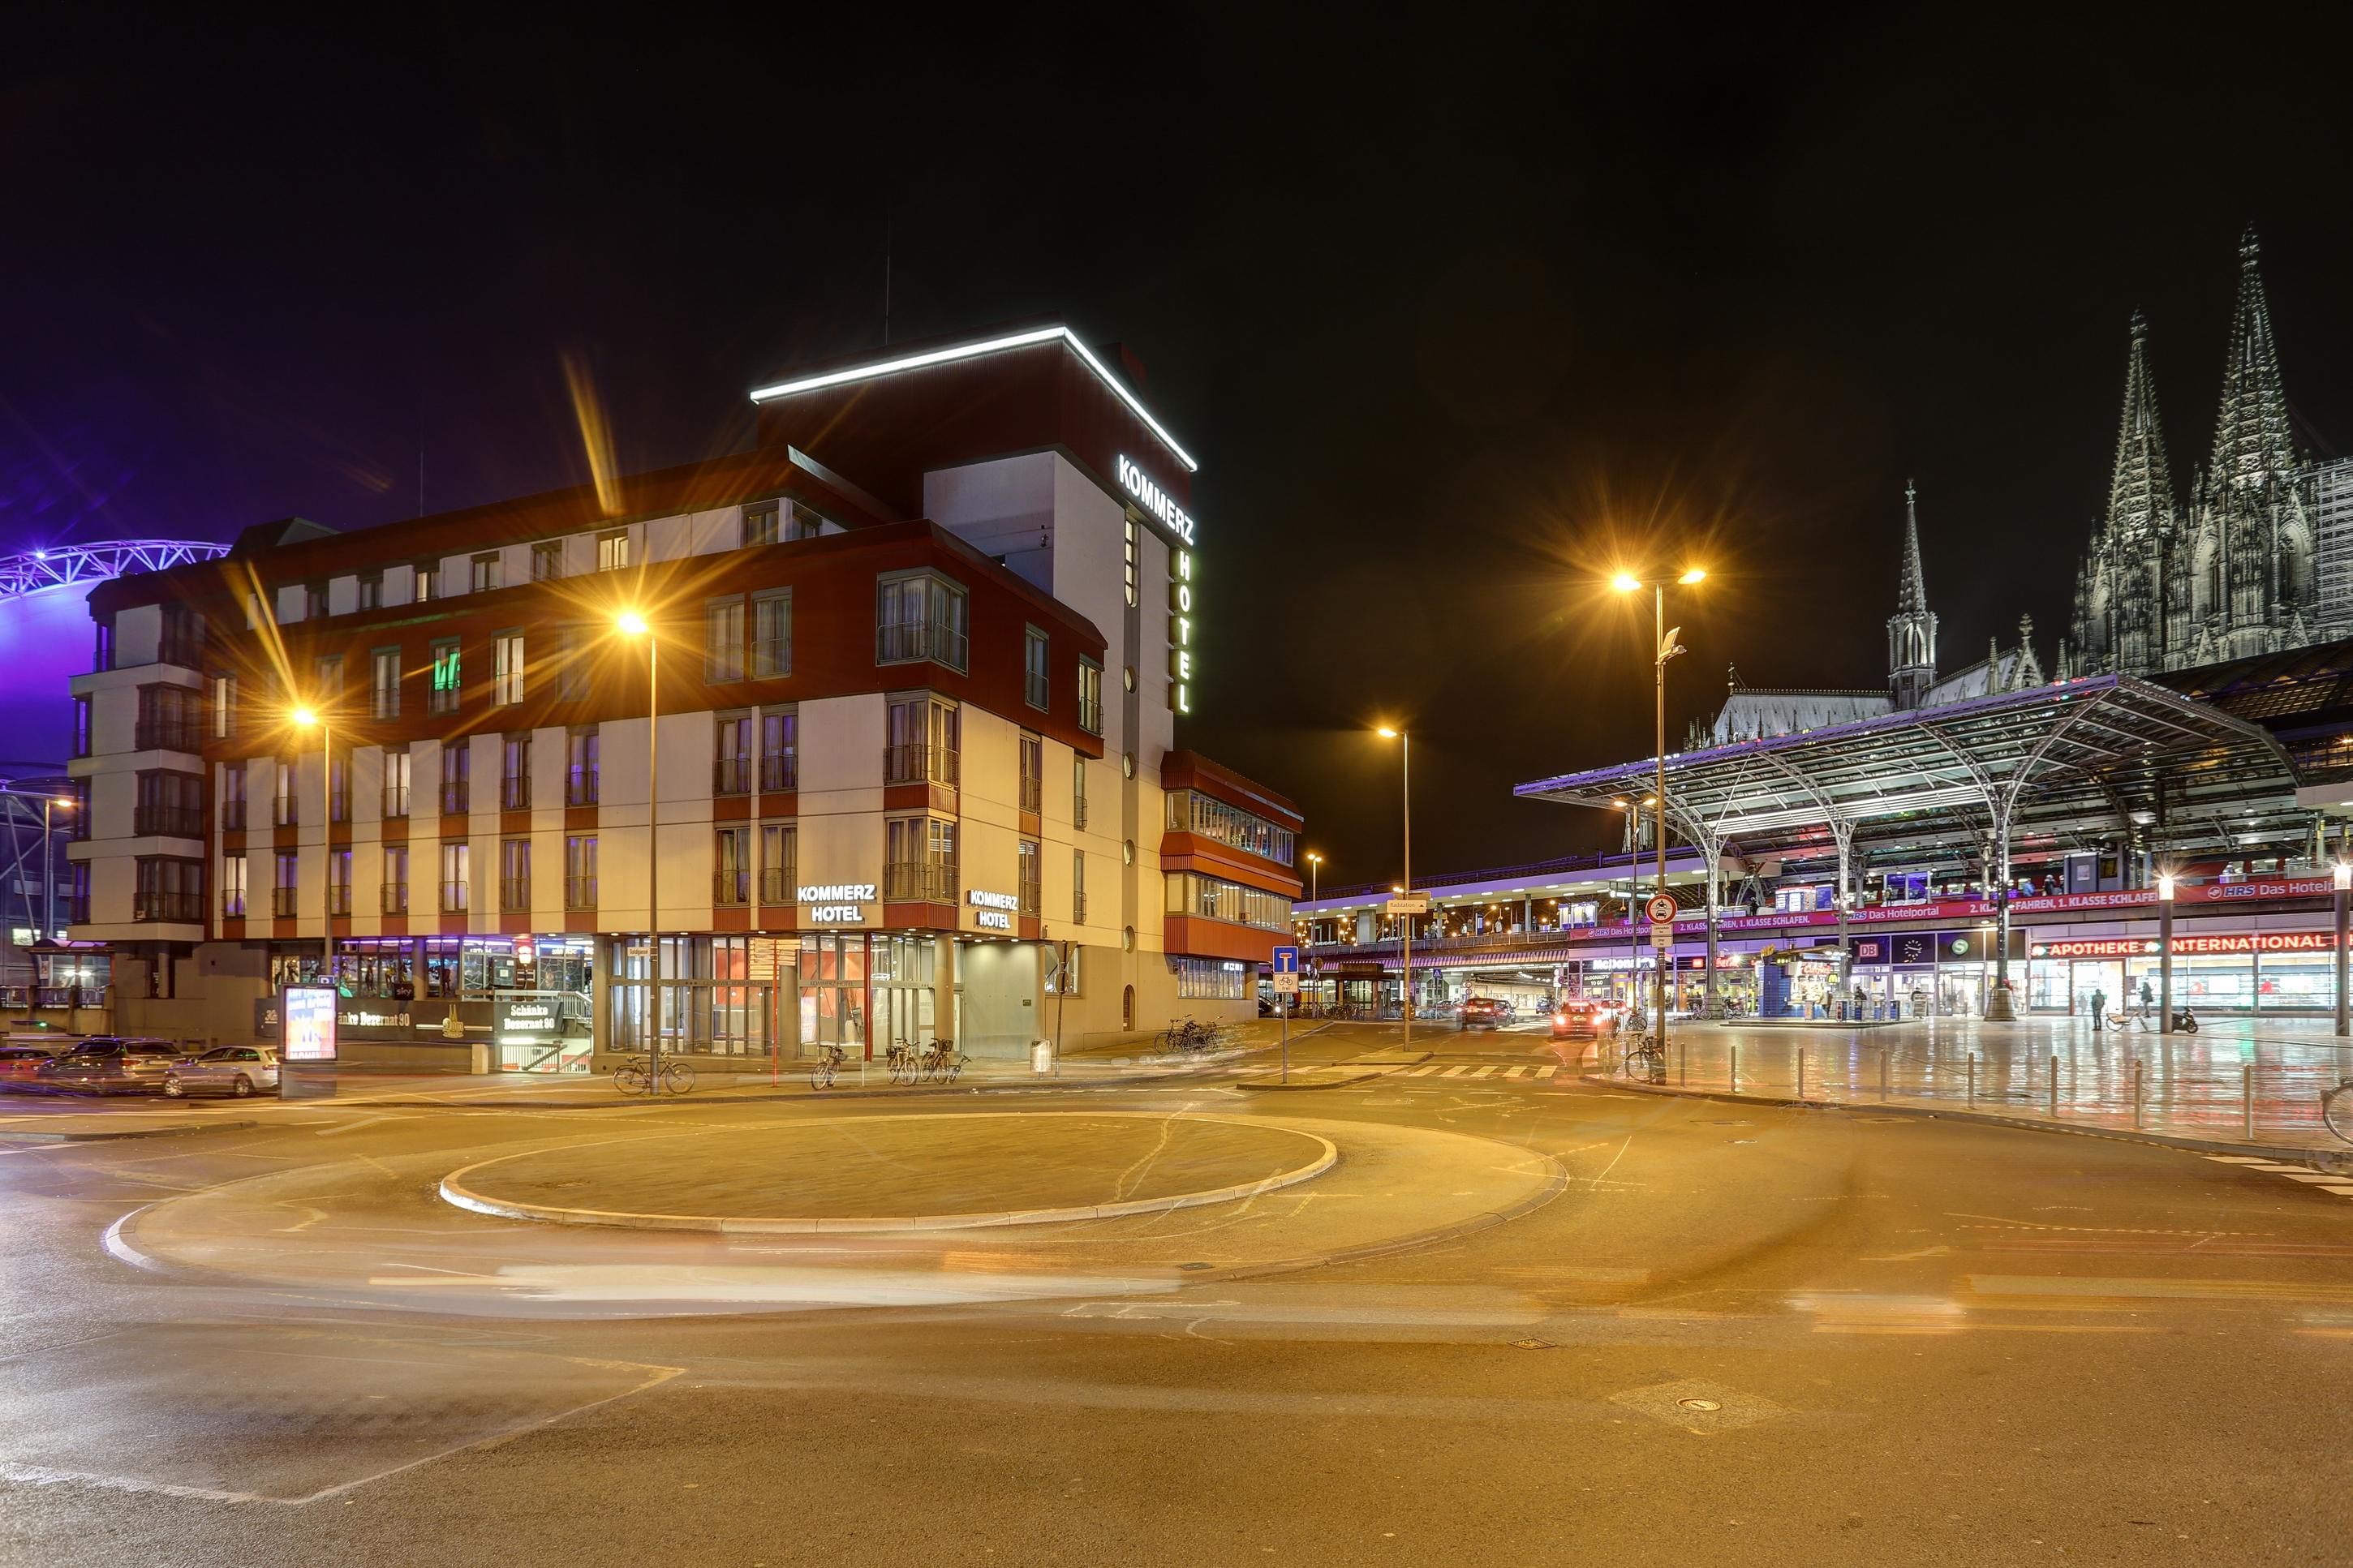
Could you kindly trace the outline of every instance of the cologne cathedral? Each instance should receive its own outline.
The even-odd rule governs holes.
[[[2057,671],[2060,677],[2112,671],[2145,675],[2304,646],[2318,635],[2314,478],[2294,451],[2276,350],[2257,263],[2258,247],[2252,228],[2242,237],[2240,282],[2211,461],[2177,494],[2166,451],[2146,350],[2147,325],[2137,312],[2131,322],[2126,391],[2107,508],[2081,567],[2073,603],[2073,649],[2062,646]]]

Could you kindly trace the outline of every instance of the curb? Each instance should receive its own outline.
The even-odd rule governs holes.
[[[1549,1204],[1567,1189],[1570,1174],[1556,1156],[1543,1156],[1553,1170],[1544,1188],[1526,1198],[1432,1230],[1295,1259],[1262,1264],[1247,1264],[1186,1276],[1188,1282],[1243,1279],[1366,1260],[1454,1241],[1521,1218]]]
[[[1321,1135],[1285,1129],[1321,1146],[1319,1153],[1307,1163],[1259,1180],[1166,1196],[1085,1205],[949,1215],[818,1217],[654,1215],[563,1207],[491,1198],[460,1184],[459,1177],[538,1150],[501,1156],[460,1168],[438,1183],[438,1196],[455,1206],[493,1217],[629,1229],[733,1235],[868,1234],[965,1229],[1072,1222],[1160,1213],[1246,1199],[1321,1176],[1339,1162],[1338,1147]],[[1191,1119],[1241,1126],[1229,1118],[1199,1117]],[[1157,1118],[1156,1112],[1121,1113]]]
[[[1862,1111],[1922,1119],[2155,1145],[2201,1153],[2233,1153],[2307,1165],[2318,1170],[2353,1170],[2353,1150],[2343,1153],[2301,1147],[2201,1138],[2144,1130],[2030,1121],[2000,1113],[1873,1101],[1817,1100],[1651,1085],[1588,1073],[1579,1075],[1580,1081],[1590,1085],[1667,1098],[1700,1100],[1724,1104]]]
[[[85,1132],[55,1132],[0,1130],[0,1142],[41,1144],[71,1144],[136,1140],[254,1128],[260,1124],[250,1120],[182,1124],[165,1127]]]
[[[1401,1068],[1419,1065],[1431,1059],[1435,1052],[1427,1052],[1413,1060],[1386,1065],[1377,1069],[1345,1079],[1308,1083],[1290,1083],[1252,1080],[1237,1083],[1233,1087],[1241,1091],[1287,1092],[1321,1090],[1358,1085],[1388,1076]]]

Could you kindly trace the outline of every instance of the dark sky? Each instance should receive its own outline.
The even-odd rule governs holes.
[[[748,437],[747,386],[777,367],[881,342],[885,220],[893,236],[893,336],[928,336],[1049,311],[1143,358],[1153,406],[1197,455],[1208,658],[1190,743],[1298,798],[1332,883],[1395,875],[1396,756],[1363,726],[1399,717],[1414,728],[1419,869],[1474,867],[1595,847],[1605,826],[1588,815],[1509,800],[1513,783],[1650,753],[1646,633],[1591,585],[1619,562],[1703,560],[1715,576],[1679,610],[1691,656],[1671,667],[1670,732],[1721,698],[1727,660],[1752,684],[1872,685],[1883,679],[1905,479],[1918,479],[1928,585],[1952,668],[2031,612],[2046,662],[2067,616],[2074,559],[2105,499],[2131,310],[2145,310],[2173,469],[2185,481],[2210,443],[2242,225],[2257,224],[2289,395],[2316,450],[2353,448],[2344,33],[2307,12],[2137,9],[2115,21],[1869,9],[1804,30],[1672,9],[1672,25],[1445,14],[1401,34],[1357,25],[1269,33],[1261,11],[1190,12],[1130,35],[1099,13],[971,12],[954,27],[830,32],[808,12],[558,14],[542,25],[486,24],[471,7],[234,31],[93,8],[16,34],[0,69],[0,548],[135,534],[212,538],[289,512],[353,528],[400,518],[438,510],[586,479],[563,363],[589,365],[629,468],[687,461]]]

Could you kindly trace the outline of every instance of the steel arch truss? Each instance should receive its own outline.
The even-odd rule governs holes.
[[[212,542],[158,540],[128,540],[87,545],[54,547],[0,559],[0,603],[47,589],[92,584],[119,576],[160,570],[226,555],[228,547]]]

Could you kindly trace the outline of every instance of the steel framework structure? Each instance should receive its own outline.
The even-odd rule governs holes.
[[[159,570],[226,555],[228,547],[213,542],[146,539],[108,542],[95,544],[46,548],[0,559],[0,603],[47,589],[91,584],[119,576]]]

